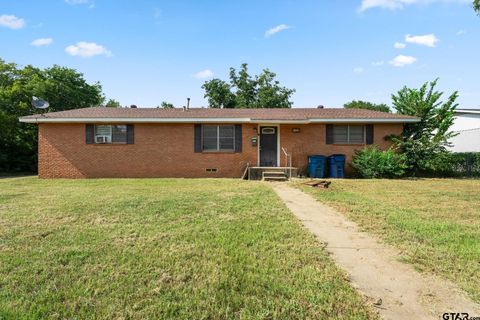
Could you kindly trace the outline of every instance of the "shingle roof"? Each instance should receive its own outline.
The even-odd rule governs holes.
[[[33,115],[20,118],[20,121],[27,122],[79,122],[83,119],[86,121],[97,119],[107,120],[112,119],[119,120],[124,119],[132,122],[139,121],[153,120],[150,122],[164,122],[170,119],[175,122],[188,121],[207,119],[222,119],[237,120],[241,122],[276,121],[280,121],[284,122],[288,121],[331,120],[349,120],[353,119],[364,120],[381,120],[399,122],[412,122],[418,118],[403,115],[360,109],[328,108],[321,109],[317,108],[303,108],[281,109],[266,108],[258,109],[224,109],[202,108],[191,108],[187,110],[177,108],[173,109],[147,108],[117,108],[95,107],[47,113],[42,115]]]

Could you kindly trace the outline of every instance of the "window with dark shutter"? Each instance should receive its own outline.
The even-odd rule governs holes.
[[[370,124],[368,125],[366,125],[366,144],[373,144],[374,142],[374,125]]]
[[[86,124],[85,129],[86,129],[85,132],[86,144],[93,144],[94,142],[94,125],[92,124]]]
[[[127,127],[127,144],[134,144],[134,126],[133,124],[129,124],[125,127]]]
[[[331,124],[327,124],[326,127],[326,144],[332,144],[334,143],[333,138],[333,125]]]
[[[218,149],[218,126],[210,125],[203,125],[202,128],[202,150],[205,151],[217,151]]]
[[[349,143],[349,126],[345,125],[335,125],[333,128],[333,143],[340,144],[344,143],[345,144]]]
[[[330,141],[330,144],[366,144],[366,127],[368,126],[362,125],[341,125],[331,125],[329,130],[327,126],[327,141]]]
[[[355,125],[351,126],[348,126],[348,143],[353,144],[361,144],[365,143],[365,126],[360,126]]]
[[[127,125],[114,125],[116,126],[112,126],[112,143],[127,143]]]
[[[202,151],[209,152],[231,152],[235,151],[236,142],[235,139],[235,125],[201,125],[201,147]]]
[[[202,152],[202,125],[200,124],[195,124],[194,127],[194,151],[195,153],[199,153]]]
[[[236,126],[235,124],[235,152],[240,153],[242,152],[242,126],[241,124],[237,124]]]
[[[133,144],[133,125],[118,124],[112,125],[108,125],[103,124],[99,125],[87,125],[87,143],[104,144]]]
[[[218,126],[218,151],[234,151],[235,145],[235,127],[230,125],[225,126],[221,125],[223,126]]]

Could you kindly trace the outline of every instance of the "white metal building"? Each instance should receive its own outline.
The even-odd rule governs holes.
[[[454,152],[480,152],[480,109],[456,109],[455,120],[451,130],[458,133],[458,135],[449,141],[454,145],[448,149]]]

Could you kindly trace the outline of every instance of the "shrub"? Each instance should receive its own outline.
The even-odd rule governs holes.
[[[445,101],[441,101],[444,92],[436,91],[437,79],[432,82],[423,84],[420,89],[409,88],[405,87],[399,91],[396,95],[392,95],[392,104],[397,113],[404,115],[416,116],[421,121],[414,123],[406,124],[401,136],[392,138],[399,150],[406,155],[406,161],[408,174],[414,176],[435,175],[439,174],[445,170],[445,160],[450,157],[446,149],[449,145],[449,140],[456,134],[450,130],[454,120],[455,111],[458,104],[456,101],[458,97],[458,92],[453,92]]]
[[[426,164],[422,170],[418,170],[417,175],[424,177],[437,177],[441,178],[450,177],[480,177],[480,153],[471,152],[465,153],[458,153],[445,152],[438,154],[424,163]]]
[[[452,171],[456,176],[475,177],[480,177],[480,152],[470,152],[468,153],[453,153],[451,162],[452,164]]]
[[[368,146],[363,149],[356,151],[351,164],[359,178],[398,178],[403,176],[407,168],[405,155],[397,153],[395,150],[391,149],[384,151],[379,150],[376,146]]]
[[[455,176],[454,171],[455,163],[456,161],[453,153],[445,151],[432,155],[431,155],[420,161],[419,166],[414,170],[417,176],[424,177],[448,177]]]

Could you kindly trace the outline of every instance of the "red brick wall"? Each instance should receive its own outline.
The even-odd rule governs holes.
[[[256,148],[251,146],[250,139],[254,134],[253,125],[243,125],[243,153],[194,153],[194,124],[135,124],[135,131],[134,144],[106,145],[85,143],[85,124],[39,124],[39,177],[44,178],[87,178],[110,177],[240,177],[245,167],[247,162],[256,163]],[[217,168],[217,173],[207,173],[206,168]]]
[[[328,156],[334,154],[345,154],[347,158],[347,163],[350,162],[355,151],[364,147],[364,145],[346,145],[326,144],[326,125],[322,124],[311,124],[307,125],[282,125],[280,129],[281,135],[280,140],[281,145],[287,149],[292,155],[292,165],[299,168],[300,173],[305,174],[307,168],[307,155],[323,155]],[[374,144],[381,149],[386,149],[391,146],[391,142],[385,140],[385,137],[391,134],[401,134],[403,130],[403,124],[374,124]],[[281,160],[281,165],[285,166],[285,158],[282,153]],[[299,128],[301,132],[297,133],[291,132],[293,128]],[[347,173],[351,171],[348,165],[346,167]]]
[[[84,178],[119,177],[240,177],[247,163],[257,166],[257,147],[251,146],[251,138],[255,136],[255,124],[243,124],[243,153],[194,153],[194,124],[135,124],[135,143],[128,145],[98,145],[85,143],[85,124],[39,124],[39,178]],[[293,153],[293,165],[305,170],[307,162],[307,156],[311,154],[322,154],[345,153],[350,160],[355,149],[362,146],[341,146],[325,144],[325,124],[313,125],[282,125],[280,131],[280,144]],[[384,135],[401,132],[403,125],[375,125],[375,143],[382,148],[388,147],[389,143],[383,140]],[[217,173],[206,172],[207,168],[217,168]],[[291,133],[293,127],[300,128],[300,133]],[[285,164],[283,156],[281,156],[281,166]]]

